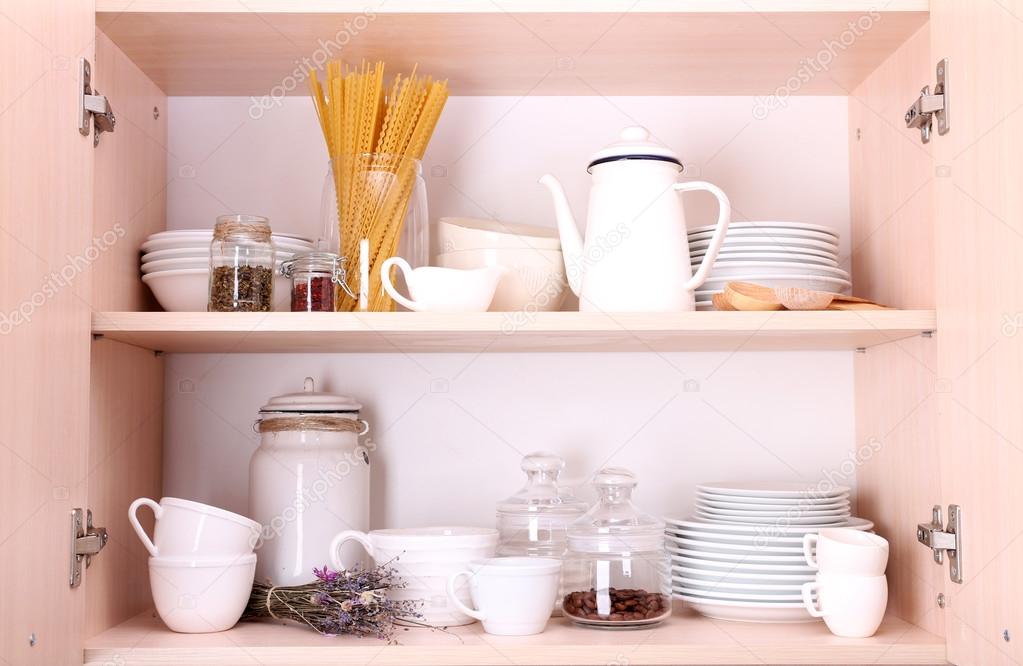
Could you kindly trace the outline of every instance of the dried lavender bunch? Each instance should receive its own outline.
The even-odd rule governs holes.
[[[391,601],[386,591],[406,586],[389,562],[370,569],[364,569],[360,566],[344,571],[333,571],[324,566],[322,570],[314,568],[315,582],[297,586],[276,587],[256,582],[242,618],[268,618],[294,620],[306,624],[323,635],[349,634],[362,637],[367,635],[392,642],[396,623],[414,623],[422,617],[418,610],[419,601]]]

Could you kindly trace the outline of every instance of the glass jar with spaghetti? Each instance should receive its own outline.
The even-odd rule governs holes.
[[[235,215],[218,216],[210,249],[210,274],[208,312],[267,312],[272,310],[273,284],[275,261],[270,225],[267,218],[251,215]]]
[[[312,252],[298,255],[282,263],[280,271],[283,276],[291,279],[291,312],[333,312],[335,308],[335,289],[338,285],[350,296],[355,297],[346,283],[345,258],[330,252]]]

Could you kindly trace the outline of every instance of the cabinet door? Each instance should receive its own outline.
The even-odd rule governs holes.
[[[69,588],[70,513],[73,507],[84,507],[89,479],[87,464],[89,401],[91,262],[96,257],[92,235],[93,193],[93,138],[78,134],[78,57],[93,59],[95,17],[92,3],[79,0],[24,1],[0,0],[0,380],[0,664],[81,664],[84,592]]]
[[[949,661],[962,665],[1019,664],[1023,659],[1023,363],[1023,70],[1023,0],[931,0],[932,55],[949,58],[950,134],[933,137],[938,331],[938,379],[934,389],[939,398],[939,436],[942,471],[942,502],[962,505],[964,516],[963,584],[946,583],[946,631]],[[921,522],[928,519],[926,506],[919,508]]]

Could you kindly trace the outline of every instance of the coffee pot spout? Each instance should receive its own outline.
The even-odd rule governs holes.
[[[577,226],[562,185],[552,174],[546,174],[538,181],[550,191],[553,200],[569,287],[578,296],[581,290],[583,269],[584,263],[583,238]]]

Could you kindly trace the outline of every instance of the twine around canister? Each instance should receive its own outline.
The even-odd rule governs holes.
[[[255,222],[225,221],[216,223],[214,229],[213,240],[220,241],[224,241],[231,237],[244,236],[248,237],[255,241],[270,242],[272,238],[271,227],[265,222]]]
[[[354,432],[361,436],[369,431],[369,424],[364,420],[318,415],[302,415],[294,417],[281,417],[258,419],[254,425],[254,430],[258,433],[270,433],[307,430],[337,432]]]

